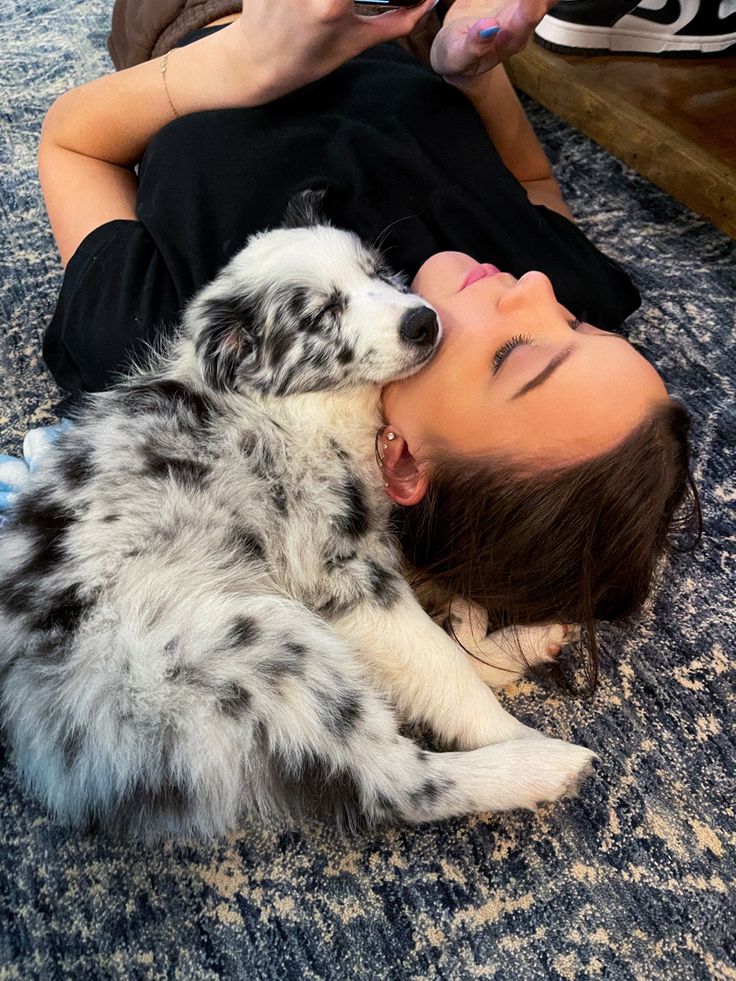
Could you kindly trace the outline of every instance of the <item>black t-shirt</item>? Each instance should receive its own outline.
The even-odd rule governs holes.
[[[413,276],[427,257],[444,250],[458,250],[519,276],[532,268],[546,272],[559,298],[575,315],[612,330],[639,305],[639,295],[622,269],[598,251],[570,221],[546,208],[530,204],[522,187],[502,164],[469,100],[393,42],[366,51],[328,76],[268,105],[256,108],[207,111],[175,119],[153,138],[139,167],[138,221],[114,220],[94,230],[83,240],[67,267],[56,311],[44,340],[44,357],[57,382],[69,392],[101,390],[150,342],[177,322],[183,304],[243,246],[251,233],[279,225],[290,197],[305,188],[328,188],[324,207],[330,220],[370,241],[380,240],[389,263]]]

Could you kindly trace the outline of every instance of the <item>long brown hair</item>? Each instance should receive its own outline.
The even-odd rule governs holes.
[[[615,620],[636,613],[649,595],[660,558],[669,550],[691,550],[700,538],[702,522],[699,500],[689,466],[689,416],[678,402],[671,400],[658,408],[617,447],[589,461],[534,473],[521,473],[506,461],[471,461],[447,456],[433,462],[433,474],[427,494],[419,504],[396,511],[396,526],[408,561],[415,571],[415,586],[430,580],[448,596],[471,601],[488,610],[491,629],[523,624],[559,622],[582,625],[588,694],[597,687],[598,654],[594,620]]]

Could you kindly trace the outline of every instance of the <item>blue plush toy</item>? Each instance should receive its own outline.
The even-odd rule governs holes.
[[[0,512],[8,509],[13,503],[17,495],[22,489],[40,460],[48,449],[71,424],[68,420],[62,420],[59,424],[30,430],[25,437],[23,445],[23,455],[22,459],[0,454]],[[0,528],[5,524],[6,519],[0,513]]]

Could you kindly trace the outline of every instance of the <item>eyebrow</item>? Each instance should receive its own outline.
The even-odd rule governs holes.
[[[517,392],[512,395],[510,400],[514,400],[524,395],[535,388],[543,384],[554,372],[571,354],[573,350],[573,345],[571,345],[561,351],[551,359],[545,367],[534,377],[525,383]]]

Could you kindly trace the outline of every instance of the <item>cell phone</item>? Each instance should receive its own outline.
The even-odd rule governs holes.
[[[354,5],[358,8],[393,9],[398,9],[411,7],[420,5],[424,0],[353,0]]]

